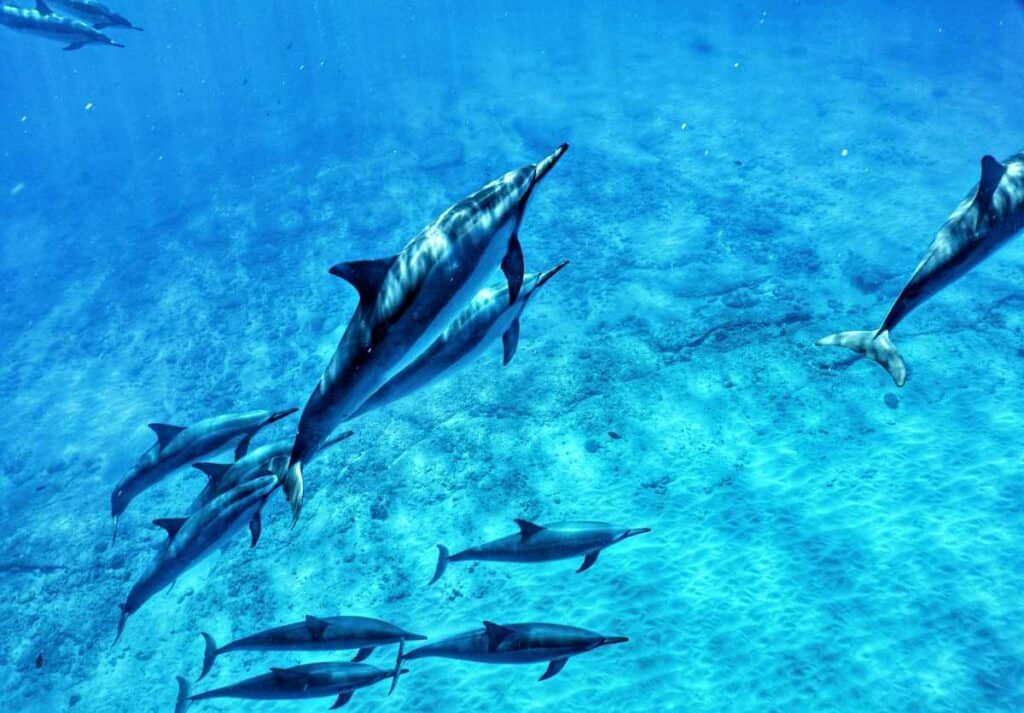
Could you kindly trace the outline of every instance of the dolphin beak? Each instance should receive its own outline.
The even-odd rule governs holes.
[[[610,637],[603,637],[601,645],[607,645],[611,644],[624,643],[629,641],[629,637],[619,636],[612,636]]]
[[[537,284],[537,288],[543,285],[566,266],[569,264],[569,260],[565,260],[549,270],[542,273],[538,279]]]
[[[409,632],[405,632],[403,636],[405,641],[413,641],[426,640],[429,638],[426,636]]]
[[[562,143],[555,151],[545,158],[540,161],[535,167],[534,185],[540,181],[554,166],[566,151],[568,150],[569,146],[567,143]]]
[[[638,528],[634,529],[629,529],[624,533],[623,539],[638,535],[645,534],[651,532],[651,528]]]

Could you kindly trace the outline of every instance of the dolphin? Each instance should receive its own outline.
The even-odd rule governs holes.
[[[507,664],[522,664],[548,661],[549,665],[539,680],[543,681],[559,673],[564,667],[570,657],[590,651],[605,645],[627,642],[629,638],[621,636],[605,636],[596,632],[576,627],[544,623],[525,623],[501,625],[485,620],[482,628],[469,631],[415,649],[405,656],[405,661],[427,657],[442,657],[484,663]]]
[[[121,28],[142,31],[142,28],[133,25],[129,20],[113,11],[105,5],[95,0],[48,0],[49,4],[65,11],[91,24],[93,28],[99,30],[109,27]]]
[[[157,443],[147,450],[114,489],[111,496],[111,511],[114,522],[113,536],[116,541],[118,518],[138,494],[159,482],[170,473],[195,460],[225,447],[230,442],[240,438],[235,449],[236,459],[244,456],[254,435],[262,428],[295,412],[297,407],[281,411],[260,410],[230,414],[204,419],[188,427],[156,423],[148,424],[157,437]]]
[[[839,332],[817,340],[816,345],[841,346],[874,360],[886,369],[898,387],[903,387],[907,378],[907,365],[890,338],[890,332],[913,310],[976,266],[1024,229],[1024,150],[1001,162],[988,154],[981,159],[981,179],[961,202],[938,232],[926,253],[879,327],[875,330]]]
[[[593,566],[602,550],[630,537],[650,532],[650,528],[629,529],[601,522],[559,522],[544,526],[520,519],[515,519],[521,532],[451,555],[444,545],[438,544],[438,560],[433,577],[428,584],[433,584],[442,576],[450,562],[468,561],[531,562],[545,562],[584,556],[583,562],[576,573],[582,572]]]
[[[366,399],[430,345],[482,287],[491,273],[500,265],[508,283],[510,304],[516,301],[523,281],[523,257],[518,234],[525,208],[536,184],[551,170],[568,148],[565,143],[537,164],[511,171],[455,204],[413,238],[397,255],[383,259],[338,263],[329,272],[350,282],[359,294],[359,302],[333,356],[311,394],[302,413],[284,485],[296,522],[301,510],[303,495],[302,468],[337,426],[354,415]]]
[[[187,518],[168,518],[155,520],[154,523],[167,531],[168,537],[147,570],[133,586],[121,608],[121,613],[114,645],[121,636],[128,616],[136,612],[144,603],[210,554],[216,545],[229,537],[254,516],[263,506],[270,494],[280,483],[276,477],[268,475],[242,484],[217,498],[199,511]]]
[[[175,713],[185,713],[193,701],[224,697],[264,700],[292,700],[333,696],[338,696],[330,709],[337,709],[348,703],[356,690],[389,678],[393,680],[392,691],[399,675],[407,673],[408,669],[383,670],[367,664],[343,662],[324,662],[300,665],[289,668],[271,668],[269,673],[243,680],[235,684],[192,695],[188,682],[183,677],[177,677],[179,690]]]
[[[510,303],[507,286],[496,290],[488,288],[480,291],[473,300],[423,353],[375,392],[356,412],[358,416],[402,398],[422,388],[443,375],[447,375],[476,358],[500,334],[503,342],[503,362],[506,366],[516,353],[520,329],[519,320],[530,298],[552,277],[567,265],[569,261],[564,261],[544,273],[525,275],[522,288],[516,300]]]
[[[205,643],[205,647],[201,679],[207,674],[219,655],[238,650],[273,651],[329,651],[351,649],[359,649],[352,662],[360,662],[367,658],[377,646],[399,643],[398,659],[400,664],[405,641],[423,640],[427,637],[409,632],[379,619],[356,616],[345,616],[321,618],[307,615],[304,621],[273,628],[242,638],[219,648],[210,633],[202,632]]]
[[[125,47],[83,21],[56,15],[44,0],[36,0],[36,9],[26,9],[0,3],[0,24],[20,32],[34,35],[67,43],[63,50],[76,50],[88,44],[104,44],[116,47]]]

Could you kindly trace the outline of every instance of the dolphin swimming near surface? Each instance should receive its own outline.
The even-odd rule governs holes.
[[[399,643],[398,663],[400,663],[405,641],[423,640],[427,637],[409,632],[382,620],[357,616],[345,616],[321,618],[307,615],[304,621],[273,628],[242,638],[219,648],[210,634],[203,632],[205,647],[201,679],[206,675],[219,655],[238,650],[263,651],[318,651],[359,649],[353,661],[357,663],[368,657],[377,646]]]
[[[324,662],[300,665],[289,668],[271,668],[270,673],[247,679],[235,684],[192,695],[188,682],[183,677],[177,677],[179,690],[175,713],[185,713],[193,701],[225,697],[262,700],[293,700],[337,696],[331,711],[347,704],[357,689],[391,678],[393,690],[399,674],[408,673],[408,669],[383,670],[367,664],[346,662]]]
[[[118,43],[97,29],[82,21],[58,15],[42,0],[37,0],[35,9],[26,9],[0,3],[0,24],[17,31],[67,43],[63,50],[76,50],[88,44],[102,44],[124,48],[123,44]]]
[[[242,484],[217,498],[202,509],[187,518],[168,518],[155,520],[153,523],[167,530],[168,538],[147,570],[133,586],[121,608],[121,615],[114,644],[120,639],[128,616],[134,613],[154,595],[168,586],[212,552],[215,546],[230,536],[253,518],[261,509],[269,496],[280,483],[277,477],[269,475]]]
[[[149,424],[157,438],[157,443],[147,450],[114,489],[111,495],[111,511],[114,522],[113,536],[116,541],[118,518],[138,494],[159,482],[170,473],[204,456],[222,449],[235,439],[239,439],[235,451],[236,459],[245,455],[253,436],[262,428],[295,412],[297,407],[281,411],[258,410],[207,418],[187,427],[157,423]]]
[[[544,273],[525,275],[522,288],[516,300],[510,303],[507,288],[481,290],[473,300],[423,353],[375,392],[356,412],[358,416],[402,398],[422,388],[443,375],[449,375],[462,366],[469,363],[495,339],[501,335],[504,349],[503,364],[508,365],[516,351],[520,333],[519,320],[528,302],[540,287],[567,265],[569,261],[564,261]]]
[[[903,387],[907,378],[907,366],[890,338],[890,332],[913,310],[976,266],[1024,229],[1024,150],[1002,162],[988,155],[981,160],[981,180],[961,202],[938,232],[927,252],[879,327],[872,331],[853,331],[836,333],[818,340],[815,344],[841,346],[874,360],[887,370],[898,387]]]
[[[462,633],[418,648],[405,655],[405,660],[429,657],[442,657],[484,663],[507,664],[524,664],[546,661],[550,663],[539,681],[551,678],[562,670],[570,657],[590,651],[605,645],[627,642],[629,638],[621,636],[605,636],[596,632],[576,627],[544,623],[497,624],[485,620],[482,628]]]
[[[576,573],[582,572],[593,566],[602,550],[627,538],[650,532],[650,528],[629,529],[601,522],[561,522],[543,526],[521,519],[516,519],[521,532],[451,555],[445,545],[437,544],[439,555],[434,575],[428,584],[433,584],[442,576],[450,562],[468,561],[529,562],[546,562],[583,556],[584,560]]]
[[[127,19],[96,0],[48,0],[49,5],[59,8],[89,23],[95,29],[99,30],[109,27],[129,29],[142,31],[142,28],[135,26]]]
[[[350,282],[359,292],[359,302],[332,358],[305,405],[300,421],[284,486],[296,521],[301,510],[303,494],[302,468],[340,423],[352,417],[367,398],[429,346],[479,291],[493,271],[500,266],[508,282],[510,304],[517,299],[523,280],[523,256],[517,233],[526,207],[535,186],[554,166],[569,147],[565,143],[537,164],[510,171],[452,206],[416,236],[397,255],[381,259],[340,263],[331,268],[331,273]]]

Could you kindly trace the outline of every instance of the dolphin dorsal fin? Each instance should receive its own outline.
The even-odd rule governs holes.
[[[53,11],[44,0],[36,0],[36,9],[41,15],[46,16],[53,14]]]
[[[370,303],[376,298],[387,274],[395,260],[395,255],[387,258],[342,262],[330,267],[330,273],[347,281],[355,287],[359,294],[361,302]]]
[[[489,649],[493,651],[499,646],[501,642],[509,636],[514,633],[513,629],[485,620],[483,624],[485,628],[488,639]]]
[[[160,448],[164,448],[172,439],[186,429],[186,427],[160,423],[151,423],[147,425],[156,435]]]
[[[159,526],[167,531],[169,539],[173,539],[185,522],[187,518],[160,518],[152,521],[154,525]]]
[[[503,365],[507,366],[515,355],[519,341],[520,323],[516,318],[504,333],[502,338],[503,346]]]
[[[307,614],[305,621],[306,625],[312,638],[318,641],[322,639],[325,631],[329,624],[327,621]]]
[[[194,468],[205,474],[210,482],[214,483],[221,479],[226,471],[231,468],[232,464],[227,464],[208,462],[199,462],[192,464]]]
[[[984,205],[990,204],[993,195],[1006,171],[1006,166],[1001,163],[991,155],[985,155],[981,161],[981,176],[975,200]]]
[[[288,668],[284,668],[272,667],[270,670],[275,677],[282,681],[294,681],[304,679],[308,677],[306,673]]]
[[[519,526],[522,539],[526,539],[537,533],[544,529],[544,527],[523,519],[514,519],[515,523]]]

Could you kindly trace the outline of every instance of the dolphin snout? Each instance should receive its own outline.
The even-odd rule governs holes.
[[[568,149],[569,147],[568,143],[564,143],[548,156],[541,160],[535,167],[534,184],[538,182],[549,172]]]
[[[623,539],[634,536],[644,534],[651,532],[651,528],[638,528],[634,529],[629,529],[624,533]]]
[[[406,641],[414,641],[425,640],[429,638],[426,636],[409,632],[404,632],[403,636]]]
[[[543,285],[566,266],[569,264],[569,260],[564,260],[554,267],[542,273],[539,277],[537,283],[538,287]]]
[[[629,641],[629,638],[624,636],[612,636],[603,638],[600,645],[607,645],[611,644],[624,643]]]

